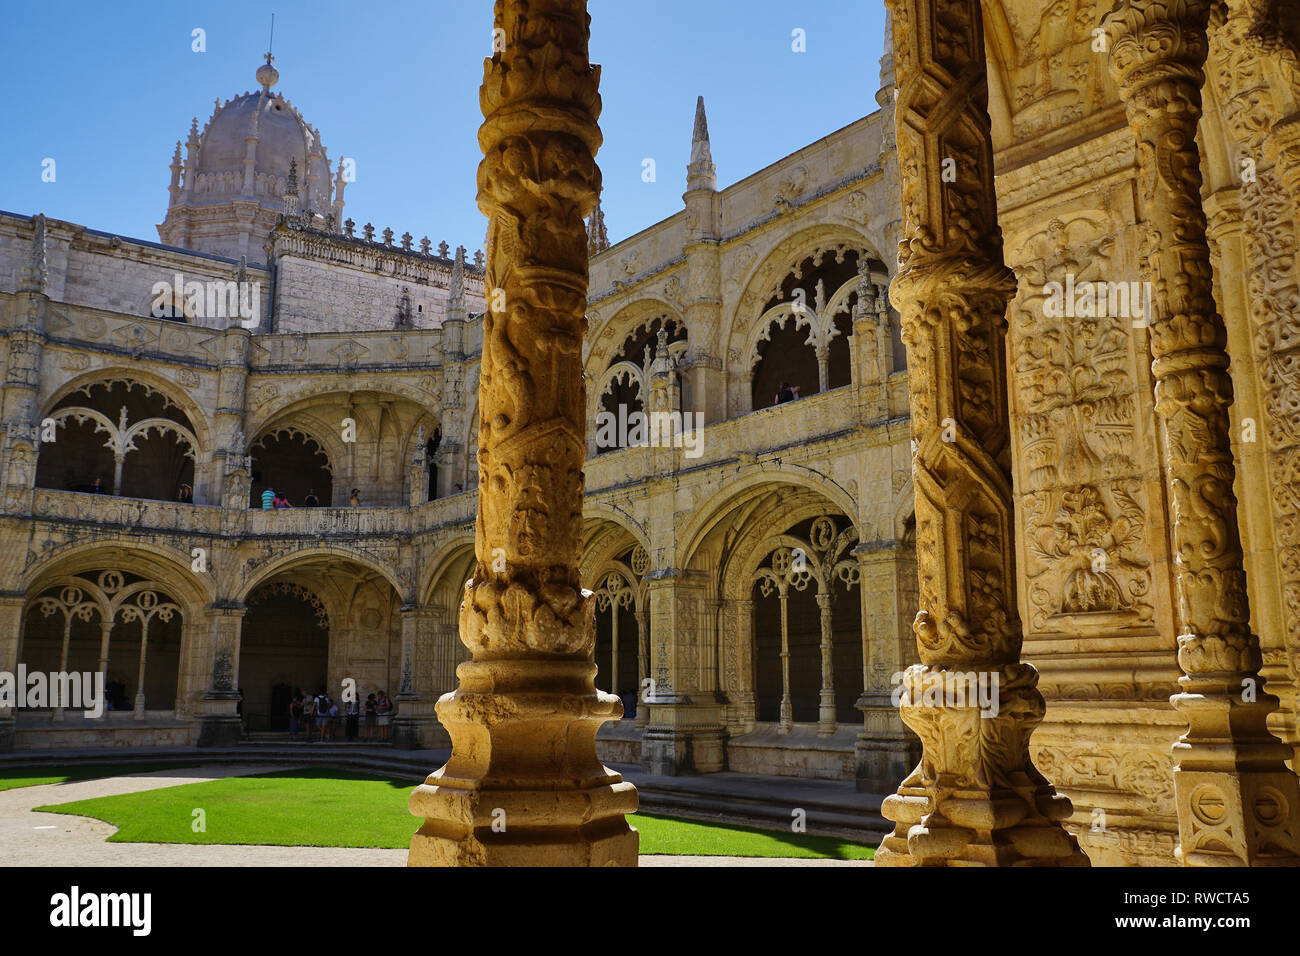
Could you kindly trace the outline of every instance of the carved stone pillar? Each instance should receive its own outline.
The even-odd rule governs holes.
[[[1009,469],[1005,310],[1016,284],[1003,261],[994,187],[982,16],[979,0],[890,0],[897,85],[896,130],[904,215],[898,271],[889,298],[901,313],[910,371],[920,605],[914,626],[922,661],[905,672],[901,717],[923,740],[923,759],[881,809],[897,825],[875,856],[877,865],[935,865],[1086,864],[1086,859],[1060,823],[1072,810],[1031,763],[1027,744],[1045,709],[1034,668],[1020,661],[1022,632],[1017,609],[1013,510]],[[960,675],[997,687],[1001,705],[991,716],[966,699],[924,692]]]
[[[712,691],[703,691],[701,678],[702,646],[710,637],[705,617],[704,580],[676,570],[651,571],[647,589],[654,642],[651,651],[649,720],[642,739],[642,769],[650,774],[675,775],[687,772],[715,772],[725,767],[725,747],[721,707]]]
[[[637,865],[638,838],[624,818],[638,806],[635,788],[600,764],[594,747],[598,726],[621,715],[619,698],[594,688],[594,601],[579,585],[586,410],[581,355],[588,276],[585,219],[597,201],[600,175],[593,156],[600,145],[598,71],[588,61],[589,20],[585,0],[497,0],[494,23],[504,42],[485,66],[478,202],[490,220],[487,286],[503,291],[503,307],[484,316],[479,401],[479,458],[481,468],[474,571],[460,613],[460,636],[473,658],[458,668],[460,687],[437,703],[437,714],[452,738],[452,759],[411,795],[410,812],[425,819],[411,843],[410,865]]]
[[[1286,118],[1285,59],[1270,55],[1267,5],[1256,0],[1233,0],[1212,12],[1209,33],[1210,74],[1234,156],[1232,161],[1239,184],[1217,191],[1206,205],[1211,252],[1225,258],[1212,264],[1225,293],[1222,303],[1228,333],[1238,421],[1257,421],[1262,434],[1237,443],[1238,484],[1253,491],[1241,504],[1242,529],[1248,543],[1247,568],[1253,628],[1260,638],[1266,688],[1281,699],[1281,709],[1269,717],[1270,728],[1293,748],[1292,768],[1300,754],[1300,733],[1296,726],[1297,679],[1300,675],[1300,522],[1296,517],[1300,480],[1295,464],[1300,457],[1300,418],[1295,413],[1295,396],[1300,386],[1300,336],[1295,335],[1294,303],[1300,294],[1300,271],[1296,243],[1300,210],[1300,150],[1296,150],[1297,117]]]
[[[445,745],[439,732],[430,733],[436,723],[434,712],[437,694],[426,682],[433,669],[428,664],[434,651],[434,628],[440,615],[438,608],[404,604],[400,609],[402,633],[399,690],[395,697],[397,711],[392,721],[392,741],[395,749],[418,749]]]
[[[819,736],[831,736],[837,727],[833,661],[833,644],[831,594],[827,592],[821,592],[816,595],[816,601],[819,609],[820,625],[821,683],[819,701]]]
[[[1266,720],[1278,701],[1261,689],[1259,643],[1249,626],[1249,610],[1233,483],[1235,473],[1229,433],[1232,392],[1225,329],[1214,300],[1196,137],[1211,0],[1147,0],[1140,6],[1121,0],[1102,21],[1112,40],[1110,63],[1138,148],[1147,236],[1144,259],[1154,286],[1149,330],[1156,411],[1161,420],[1166,484],[1171,513],[1182,693],[1170,700],[1189,721],[1189,729],[1174,746],[1174,784],[1180,831],[1179,860],[1188,865],[1296,865],[1300,830],[1300,788],[1284,764],[1290,750],[1267,731]]]
[[[200,721],[198,746],[231,746],[237,744],[241,735],[241,724],[237,709],[240,697],[237,687],[238,666],[243,618],[246,612],[245,608],[226,604],[214,605],[208,615],[212,660],[209,688],[195,709]]]
[[[783,580],[778,589],[781,625],[780,655],[782,676],[782,694],[779,706],[779,727],[782,733],[790,733],[793,729],[790,675],[790,661],[788,615],[788,588]]]
[[[649,716],[647,682],[649,675],[649,646],[648,613],[639,603],[635,613],[638,644],[637,715],[634,722],[643,731],[648,722]]]

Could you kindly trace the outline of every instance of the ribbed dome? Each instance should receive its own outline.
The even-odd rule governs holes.
[[[199,137],[193,204],[202,205],[224,202],[236,197],[251,198],[281,208],[291,160],[297,160],[300,207],[328,211],[331,173],[326,152],[319,140],[319,134],[283,96],[268,89],[279,77],[269,62],[256,71],[264,89],[245,93],[218,106]],[[251,189],[245,170],[250,151],[253,159]]]

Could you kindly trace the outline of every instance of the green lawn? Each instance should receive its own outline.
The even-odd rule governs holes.
[[[418,823],[407,811],[407,800],[416,782],[405,778],[385,778],[339,770],[301,769],[240,777],[40,807],[42,811],[82,815],[102,820],[118,827],[110,842],[407,848]],[[637,814],[629,819],[641,834],[640,847],[642,854],[668,854],[855,859],[871,859],[873,848],[838,839],[693,822]],[[195,809],[202,809],[207,830],[194,832]]]
[[[181,770],[198,764],[170,765],[132,764],[107,764],[100,765],[75,766],[56,773],[39,773],[33,768],[0,768],[0,791],[40,785],[61,783],[146,772],[175,769]]]

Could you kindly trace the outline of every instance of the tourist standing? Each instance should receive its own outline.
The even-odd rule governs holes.
[[[373,740],[377,724],[377,712],[376,695],[372,693],[368,695],[365,705],[364,714],[365,723],[363,739],[367,742]]]
[[[393,707],[385,691],[378,691],[376,703],[377,723],[381,742],[387,742],[388,738],[391,715]]]
[[[355,507],[359,507],[361,504],[359,493],[359,489],[355,488],[351,490],[349,502],[350,506]]]
[[[304,694],[302,698],[301,715],[302,723],[306,730],[306,740],[309,744],[312,740],[312,731],[315,715],[315,700],[310,694]]]
[[[301,689],[296,689],[289,705],[289,732],[291,738],[296,738],[302,713],[302,693]]]
[[[261,494],[262,510],[272,510],[275,506],[274,504],[276,497],[275,491],[268,487]]]
[[[304,500],[304,507],[319,507],[319,500],[315,494],[314,489],[310,489]]]
[[[348,741],[355,741],[358,736],[358,728],[360,712],[360,706],[359,702],[354,694],[347,703],[346,710],[345,736]]]
[[[316,700],[316,718],[317,730],[321,740],[323,742],[331,728],[330,708],[333,702],[323,690]]]

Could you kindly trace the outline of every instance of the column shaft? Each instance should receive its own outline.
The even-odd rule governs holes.
[[[876,855],[877,865],[988,865],[1086,863],[1086,859],[1060,823],[1072,810],[1034,767],[1028,753],[1028,739],[1045,711],[1034,668],[1020,661],[1022,634],[1017,607],[1006,363],[1006,306],[1015,289],[1015,278],[1003,261],[994,181],[982,15],[980,0],[890,0],[897,90],[895,124],[904,216],[899,264],[888,298],[900,310],[908,354],[921,606],[914,624],[922,663],[906,671],[900,712],[924,743],[923,760],[884,804],[882,813],[897,824]],[[1001,707],[989,715],[963,696],[933,692],[953,686],[959,676],[998,688]]]
[[[816,597],[820,616],[821,684],[819,702],[819,736],[829,736],[834,733],[837,724],[833,664],[833,644],[831,594],[819,592]]]
[[[589,19],[585,0],[497,0],[494,34],[503,39],[484,69],[478,203],[489,219],[487,274],[493,308],[484,318],[479,398],[479,489],[474,572],[461,608],[460,633],[473,658],[459,667],[460,688],[437,703],[438,716],[452,738],[452,757],[411,795],[410,812],[425,819],[411,843],[410,865],[636,865],[638,838],[623,816],[637,808],[636,789],[597,760],[594,740],[599,725],[622,715],[619,700],[594,688],[594,599],[579,586],[586,406],[581,356],[588,277],[585,219],[596,203],[601,177],[594,158],[600,144],[598,70],[588,62]]]
[[[1237,515],[1229,411],[1233,396],[1225,326],[1215,304],[1197,142],[1211,0],[1150,0],[1141,4],[1119,3],[1102,21],[1112,40],[1110,63],[1138,149],[1147,237],[1143,256],[1153,282],[1150,333],[1156,412],[1160,419],[1167,493],[1171,510],[1181,692],[1170,700],[1188,719],[1189,729],[1174,746],[1174,785],[1180,832],[1179,859],[1187,865],[1300,864],[1300,788],[1284,762],[1290,750],[1268,732],[1265,721],[1278,702],[1262,690],[1260,643],[1249,627],[1249,606]]]

